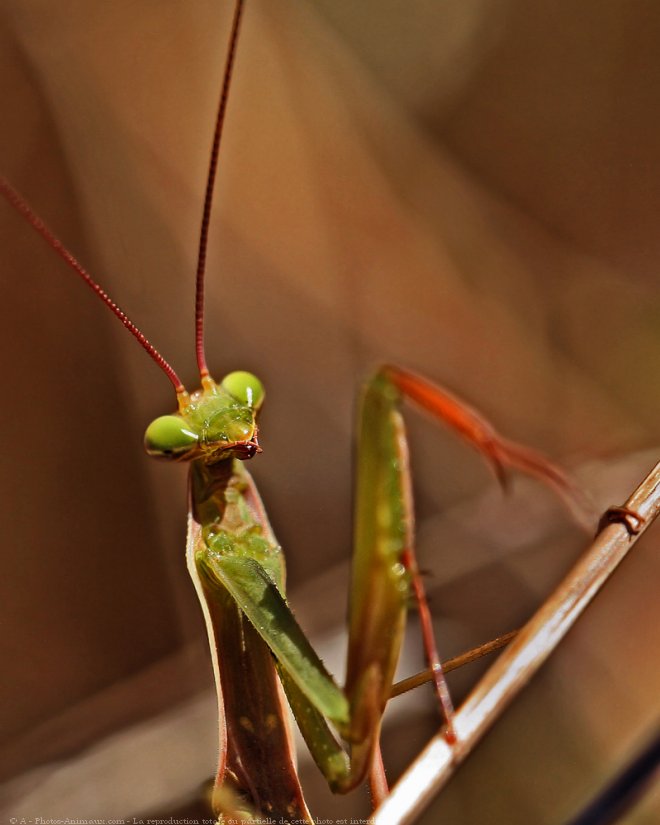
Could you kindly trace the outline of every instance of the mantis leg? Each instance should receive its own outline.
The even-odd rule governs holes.
[[[361,780],[369,768],[399,655],[409,592],[417,600],[426,655],[445,722],[447,742],[453,742],[452,705],[433,634],[431,619],[414,553],[412,501],[407,443],[400,409],[402,400],[408,399],[424,409],[479,451],[493,466],[502,484],[508,468],[534,476],[557,492],[583,524],[590,509],[579,490],[562,471],[541,454],[500,436],[490,424],[467,404],[419,375],[386,365],[366,384],[362,400],[359,422],[353,572],[349,618],[350,628],[346,690],[350,706],[351,773],[346,783],[348,789]]]

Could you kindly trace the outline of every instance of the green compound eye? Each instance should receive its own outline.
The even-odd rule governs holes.
[[[185,454],[197,443],[198,437],[180,417],[173,415],[165,415],[154,420],[148,427],[145,433],[144,440],[145,449],[149,455],[167,457],[177,457]]]
[[[221,386],[235,398],[255,410],[259,409],[264,399],[265,391],[261,381],[254,375],[246,371],[236,371],[228,374],[222,381]]]

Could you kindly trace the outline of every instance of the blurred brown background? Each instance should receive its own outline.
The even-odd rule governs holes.
[[[352,416],[360,381],[380,361],[393,360],[440,380],[478,405],[507,434],[539,447],[572,468],[601,507],[622,499],[657,458],[660,387],[657,370],[660,341],[660,109],[660,8],[652,2],[565,2],[505,0],[276,3],[248,0],[221,161],[210,261],[208,321],[209,360],[218,372],[251,368],[267,383],[268,401],[261,423],[264,454],[251,465],[288,558],[293,605],[334,666],[342,668],[334,643],[344,617],[350,535]],[[201,619],[184,567],[185,471],[149,461],[140,449],[147,421],[173,406],[169,384],[111,317],[8,206],[0,204],[3,281],[3,552],[1,721],[5,810],[19,816],[104,817],[175,811],[213,770],[215,721]],[[208,148],[230,17],[229,3],[4,1],[0,6],[1,169],[192,385],[194,380],[192,309],[193,270]],[[660,618],[658,540],[653,532],[634,552],[551,661],[460,772],[429,815],[448,823],[562,823],[644,740],[658,719]],[[548,495],[529,482],[516,482],[504,501],[478,460],[431,424],[411,417],[420,550],[430,581],[443,650],[448,656],[525,621],[586,542]],[[438,724],[425,692],[405,699],[386,734],[393,777]],[[316,816],[364,814],[365,800],[331,800],[306,764]],[[625,821],[657,822],[658,794]],[[474,669],[452,682],[458,696],[477,678]],[[419,666],[413,638],[406,670]]]

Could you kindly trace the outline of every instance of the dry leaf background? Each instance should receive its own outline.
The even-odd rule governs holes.
[[[572,468],[601,507],[622,499],[657,459],[660,388],[657,367],[660,348],[660,110],[660,9],[650,3],[498,0],[278,3],[249,0],[222,152],[209,279],[209,360],[218,372],[247,367],[264,378],[269,398],[262,420],[264,455],[251,465],[288,556],[292,603],[334,667],[342,667],[336,644],[344,614],[350,527],[352,418],[359,382],[382,360],[404,364],[443,382],[480,407],[505,433],[543,449]],[[2,712],[4,808],[19,816],[105,817],[188,810],[183,802],[213,770],[215,722],[201,620],[183,565],[185,482],[183,470],[151,463],[140,451],[143,426],[172,405],[169,385],[122,330],[8,207],[2,207],[3,481]],[[230,14],[229,3],[5,1],[0,7],[2,113],[0,167],[189,382],[193,382],[192,276],[207,154]],[[442,794],[428,820],[449,823],[562,823],[645,739],[658,717],[660,620],[658,539],[652,532],[635,550],[558,652]],[[518,479],[504,500],[477,459],[429,422],[410,419],[420,547],[446,656],[521,624],[587,543],[545,491]],[[430,696],[420,691],[392,713],[385,739],[394,776],[437,726]],[[304,761],[313,812],[322,817],[365,813],[366,799],[333,800]],[[626,822],[656,822],[658,792]],[[475,667],[451,682],[458,696],[477,678]],[[413,636],[406,669],[419,664]]]

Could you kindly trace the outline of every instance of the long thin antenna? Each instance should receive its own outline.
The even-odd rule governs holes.
[[[204,339],[204,282],[209,229],[214,187],[217,169],[221,135],[226,111],[244,1],[236,0],[232,25],[214,134],[208,171],[199,245],[196,278],[195,326],[196,340],[196,354],[199,371],[202,378],[209,375],[205,354]]]
[[[185,388],[175,371],[139,329],[91,276],[87,271],[44,222],[31,208],[21,195],[14,189],[4,177],[0,176],[0,192],[15,209],[25,217],[34,230],[38,232],[57,253],[82,279],[105,304],[136,339],[143,348],[167,376],[173,385],[178,395],[185,393]]]

